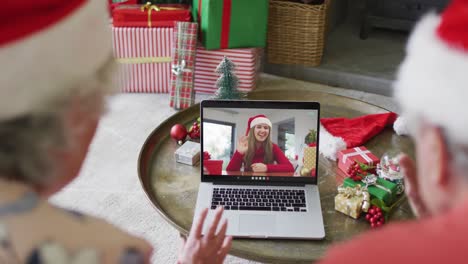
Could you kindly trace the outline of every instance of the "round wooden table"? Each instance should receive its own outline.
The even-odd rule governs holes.
[[[185,235],[191,227],[200,177],[200,167],[176,163],[174,159],[174,152],[178,146],[169,136],[171,127],[177,123],[189,125],[199,116],[199,105],[195,105],[174,115],[162,123],[150,134],[140,152],[138,172],[141,183],[146,193],[158,212],[173,226]],[[271,263],[310,263],[321,258],[329,246],[339,241],[347,240],[358,234],[370,230],[368,223],[363,218],[356,220],[334,210],[334,197],[337,193],[337,186],[344,176],[338,169],[336,163],[321,156],[319,160],[319,168],[318,181],[321,198],[322,211],[324,219],[326,238],[320,241],[276,240],[235,239],[230,254],[248,259]],[[311,91],[293,88],[286,90],[259,90],[249,94],[248,99],[281,100],[296,100],[317,101],[321,103],[321,117],[355,117],[360,115],[387,112],[384,108],[357,100],[319,91]],[[403,151],[414,157],[413,144],[409,138],[397,136],[390,127],[368,142],[365,146],[379,157],[388,150]],[[406,201],[394,211],[389,222],[393,222],[414,217]]]

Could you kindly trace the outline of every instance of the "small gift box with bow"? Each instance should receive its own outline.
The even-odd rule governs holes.
[[[174,23],[177,21],[182,21],[191,22],[191,15],[189,6],[177,4],[169,4],[153,5],[150,3],[143,5],[128,5],[122,4],[115,7],[112,13],[114,27],[149,27],[147,28],[156,27],[174,27]]]
[[[183,164],[192,165],[192,166],[199,162],[200,158],[200,143],[195,142],[191,141],[187,141],[175,151],[175,158],[176,162],[183,163]]]
[[[360,186],[367,189],[371,196],[379,199],[383,201],[386,205],[390,205],[394,202],[397,195],[398,188],[396,184],[378,177],[375,175],[367,175],[360,181],[355,181],[350,178],[346,178],[343,183],[343,187],[353,187]]]
[[[198,27],[196,23],[184,22],[177,22],[174,31],[174,40],[172,62],[172,69],[170,106],[176,109],[182,109],[190,107],[194,102],[195,93],[194,88],[194,69],[196,52],[196,48]]]
[[[335,196],[335,210],[345,214],[355,219],[359,218],[361,212],[367,212],[370,206],[370,197],[369,193],[359,185],[355,187],[346,187],[342,186],[338,187],[338,195]]]
[[[375,167],[380,161],[380,159],[365,147],[361,146],[340,151],[338,154],[338,168],[349,176],[351,176],[349,172],[351,168],[354,164],[362,164],[368,167]]]

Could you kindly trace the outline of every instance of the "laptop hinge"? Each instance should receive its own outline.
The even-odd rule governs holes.
[[[290,183],[272,182],[262,182],[264,183],[256,182],[235,182],[229,181],[231,182],[226,181],[226,182],[221,181],[220,181],[213,182],[213,185],[246,185],[265,186],[292,186],[305,187],[306,184],[304,183]]]

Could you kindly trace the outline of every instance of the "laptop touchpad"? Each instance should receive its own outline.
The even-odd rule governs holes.
[[[276,216],[272,215],[240,215],[239,222],[239,228],[240,232],[244,233],[253,234],[270,234],[276,230]]]

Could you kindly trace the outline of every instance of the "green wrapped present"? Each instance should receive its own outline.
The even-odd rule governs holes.
[[[371,196],[379,199],[385,202],[385,204],[390,205],[393,203],[397,195],[397,190],[398,188],[396,184],[381,178],[378,178],[374,175],[370,175],[365,178],[361,181],[355,181],[350,178],[346,178],[343,183],[343,187],[355,187],[356,185],[360,185],[363,187],[367,185],[363,181],[365,181],[367,177],[372,178],[372,183],[368,185],[368,191]]]
[[[193,0],[192,10],[193,14],[193,19],[198,22],[200,26],[201,40],[204,47],[209,50],[216,49],[238,48],[265,47],[266,43],[266,38],[268,18],[269,0]]]

